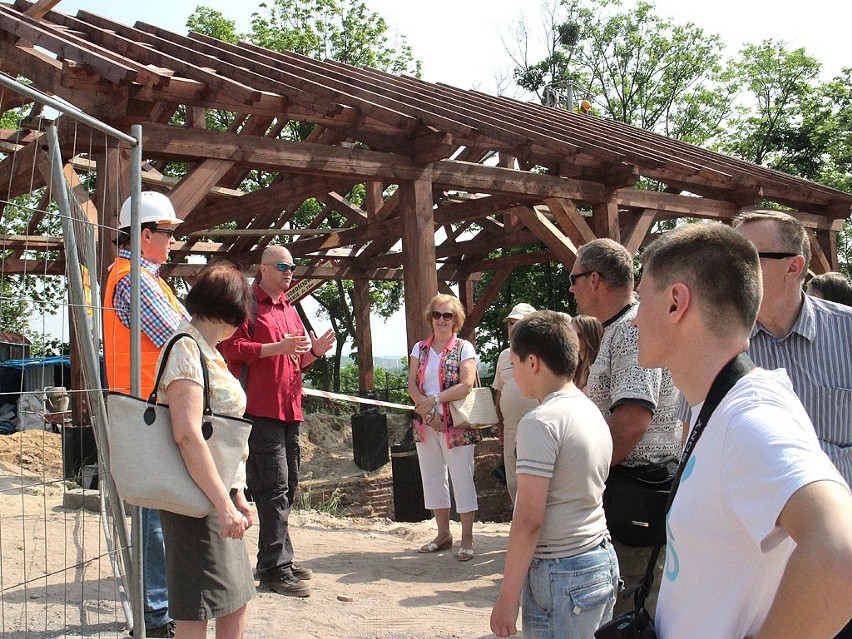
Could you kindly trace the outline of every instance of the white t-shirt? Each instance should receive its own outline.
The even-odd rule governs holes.
[[[421,389],[425,396],[431,397],[441,392],[439,372],[439,368],[441,356],[441,352],[437,352],[432,347],[428,359]],[[466,340],[459,339],[462,343],[462,347],[459,360],[460,363],[470,359],[476,359],[476,354],[473,345]],[[414,345],[411,354],[412,358],[420,359],[420,341]],[[443,415],[443,404],[437,405],[437,412]]]
[[[588,398],[577,389],[550,393],[540,405],[525,415],[518,426],[517,439],[517,475],[526,474],[550,478],[544,519],[535,551],[535,557],[551,559],[576,555],[597,545],[608,533],[602,498],[612,456],[612,441],[609,429],[600,412]]]
[[[495,369],[495,375],[492,387],[501,393],[499,406],[503,417],[504,429],[515,430],[522,417],[539,404],[537,399],[523,397],[514,379],[513,368],[510,358],[510,349],[505,349],[500,354]]]
[[[768,371],[757,369],[737,382],[713,413],[688,462],[667,521],[667,555],[657,608],[657,630],[661,639],[730,639],[754,635],[766,618],[795,542],[775,524],[785,504],[798,489],[815,481],[828,480],[846,484],[818,444],[812,424],[795,394],[784,370]],[[702,405],[696,405],[691,412],[696,420]]]

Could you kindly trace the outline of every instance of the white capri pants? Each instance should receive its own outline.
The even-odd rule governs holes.
[[[445,433],[436,432],[431,428],[425,427],[425,441],[416,444],[423,487],[425,508],[432,510],[451,508],[448,477],[448,469],[451,476],[457,512],[462,513],[472,512],[478,509],[477,497],[474,482],[474,457],[475,445],[457,446],[448,450]]]

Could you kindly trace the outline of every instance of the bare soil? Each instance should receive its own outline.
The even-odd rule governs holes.
[[[292,535],[297,561],[314,569],[311,597],[300,599],[260,592],[249,605],[247,638],[258,639],[273,636],[316,638],[432,639],[489,637],[489,614],[499,589],[509,524],[477,523],[475,529],[477,556],[467,564],[456,561],[454,550],[422,555],[416,550],[434,537],[434,522],[399,523],[384,519],[345,518],[315,511],[296,511],[292,517]],[[99,514],[83,510],[69,510],[63,507],[61,436],[41,431],[29,431],[0,438],[0,626],[0,635],[11,638],[81,636],[126,637],[125,615],[109,558],[112,548],[106,543]],[[363,472],[352,462],[350,417],[315,415],[307,418],[302,437],[304,475],[315,478],[340,478]],[[248,531],[245,541],[252,564],[257,550],[257,526]],[[403,419],[391,419],[391,443],[400,439],[406,425]],[[460,539],[460,525],[453,523],[454,537]],[[207,636],[214,637],[212,623]]]

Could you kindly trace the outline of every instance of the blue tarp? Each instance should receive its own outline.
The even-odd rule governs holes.
[[[71,360],[70,356],[56,356],[52,357],[19,359],[10,360],[0,363],[0,367],[12,368],[22,370],[28,368],[40,366],[41,367],[52,365],[57,365],[67,367],[71,366]]]

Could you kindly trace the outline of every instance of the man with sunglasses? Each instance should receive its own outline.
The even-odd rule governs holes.
[[[758,251],[764,291],[755,326],[752,332],[748,353],[756,364],[767,369],[785,368],[795,391],[809,415],[821,446],[848,483],[852,485],[852,309],[832,302],[807,296],[802,289],[811,257],[808,234],[798,220],[783,212],[770,210],[758,210],[742,214],[734,220],[735,229],[754,244]],[[852,620],[837,638],[852,639]]]
[[[676,462],[681,452],[681,428],[676,413],[678,393],[667,369],[640,367],[638,360],[638,334],[632,323],[638,307],[634,294],[633,260],[627,249],[611,239],[601,237],[580,247],[569,279],[579,312],[596,317],[605,327],[597,358],[590,368],[586,393],[600,410],[609,425],[613,442],[612,468],[604,497],[604,505],[619,562],[621,577],[628,589],[637,585],[643,577],[653,539],[640,540],[629,522],[634,520],[634,512],[617,511],[615,506],[626,499],[615,494],[622,484],[614,487],[614,480],[627,474],[661,475],[661,482],[668,478],[668,462]],[[615,605],[615,617],[633,608],[632,597],[620,596]],[[659,587],[657,578],[654,590],[645,604],[652,612]],[[663,562],[659,560],[656,573],[661,574]],[[638,528],[640,532],[654,532],[649,528]],[[627,522],[622,526],[612,525],[618,521]]]
[[[311,595],[307,582],[312,576],[312,570],[295,563],[289,528],[289,514],[297,495],[300,461],[300,427],[302,420],[302,373],[333,347],[336,337],[331,328],[319,337],[306,331],[299,315],[285,293],[291,287],[296,267],[291,253],[283,246],[269,246],[263,251],[253,289],[257,305],[256,311],[232,337],[219,344],[232,372],[243,384],[247,397],[246,417],[253,422],[249,445],[250,454],[247,464],[247,485],[256,505],[259,521],[259,530],[256,572],[262,589],[290,596],[305,597]]]
[[[131,295],[130,276],[131,266],[130,237],[130,198],[125,201],[119,212],[118,254],[109,271],[104,293],[103,318],[105,368],[109,388],[129,394],[131,369],[130,346],[130,309],[135,303],[141,306],[141,340],[140,397],[148,398],[154,387],[156,363],[161,348],[176,330],[180,321],[191,318],[169,286],[159,275],[159,267],[168,260],[170,249],[174,243],[173,233],[180,222],[169,199],[160,192],[146,191],[141,193],[139,216],[141,224],[140,299],[134,300]],[[158,511],[142,508],[143,577],[145,594],[144,618],[147,637],[174,637],[175,625],[168,612],[168,598],[165,570],[165,551]]]

